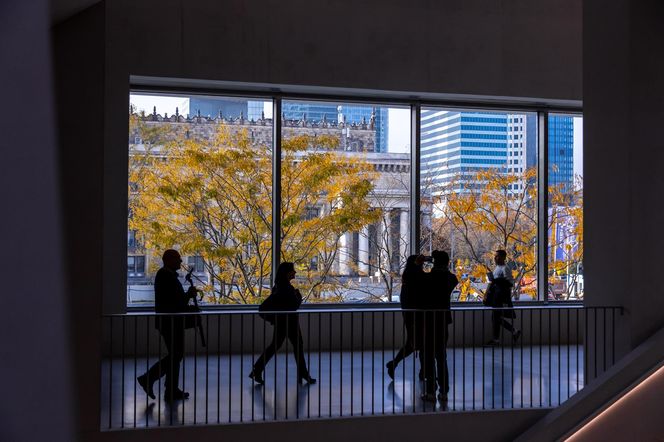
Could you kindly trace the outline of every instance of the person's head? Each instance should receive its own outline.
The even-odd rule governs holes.
[[[167,249],[162,256],[163,266],[171,270],[176,271],[181,268],[182,260],[180,255],[178,251],[174,249]]]
[[[296,273],[294,265],[292,262],[283,262],[278,265],[275,280],[275,285],[285,283],[287,283],[295,277]]]
[[[505,250],[500,249],[495,252],[494,260],[496,265],[505,265],[507,256],[507,254]]]
[[[434,267],[441,268],[448,268],[450,259],[447,252],[438,250],[434,250],[432,253],[433,263]]]
[[[410,255],[407,259],[405,268],[406,267],[407,268],[413,267],[416,263],[416,261],[418,257],[418,255]]]

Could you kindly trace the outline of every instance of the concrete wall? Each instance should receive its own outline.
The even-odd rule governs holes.
[[[0,322],[0,356],[4,398],[0,403],[0,440],[17,442],[41,440],[70,441],[73,436],[72,382],[66,292],[64,242],[62,236],[62,190],[59,180],[55,109],[51,69],[52,55],[48,30],[49,6],[47,0],[3,0],[0,5],[0,95],[3,99],[0,114],[0,186],[4,205],[0,222],[3,234],[3,258],[2,318]]]
[[[56,26],[53,32],[55,85],[58,113],[60,174],[63,196],[63,234],[66,245],[67,280],[69,284],[70,333],[72,337],[74,388],[76,403],[75,412],[79,419],[80,430],[95,431],[97,426],[91,423],[98,418],[98,409],[90,404],[99,404],[100,345],[97,335],[100,328],[101,299],[104,251],[102,247],[103,229],[103,204],[104,137],[103,111],[104,99],[104,11],[101,3]]]
[[[633,348],[664,325],[664,303],[659,276],[664,265],[662,227],[664,223],[664,211],[661,206],[664,177],[660,166],[664,163],[664,139],[658,134],[664,115],[664,86],[661,81],[664,71],[664,58],[653,55],[664,51],[664,37],[660,26],[664,16],[664,5],[656,1],[617,1],[609,3],[593,0],[584,2],[584,142],[585,158],[585,210],[586,240],[584,262],[588,305],[612,304],[625,306],[627,320],[619,335],[622,339],[621,348],[624,353]]]
[[[581,10],[578,0],[536,2],[511,0],[501,2],[469,1],[401,1],[328,2],[282,1],[253,2],[200,0],[194,1],[114,0],[99,5],[59,25],[54,29],[59,122],[64,129],[60,137],[61,165],[66,197],[64,203],[65,223],[70,301],[80,435],[85,441],[99,438],[99,371],[101,313],[123,310],[126,245],[127,119],[129,75],[165,76],[185,78],[405,91],[409,94],[437,93],[575,100],[581,99]],[[113,438],[134,437],[134,433],[116,433]],[[153,438],[149,432],[141,440]],[[373,434],[368,425],[365,434]]]

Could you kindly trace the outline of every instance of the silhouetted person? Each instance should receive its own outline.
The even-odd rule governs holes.
[[[496,266],[493,271],[489,275],[490,283],[486,295],[485,304],[490,307],[502,309],[492,311],[492,338],[486,345],[499,345],[501,327],[509,331],[512,335],[514,342],[518,340],[522,332],[514,328],[512,323],[505,318],[515,319],[516,315],[512,309],[513,305],[512,300],[512,290],[514,283],[511,271],[507,268],[506,263],[507,254],[505,250],[497,250],[495,254],[494,259]]]
[[[450,310],[450,295],[458,283],[457,277],[449,271],[449,255],[444,251],[434,251],[432,255],[433,261],[433,268],[429,274],[424,274],[424,281],[422,295],[418,308],[424,309],[423,319],[418,321],[418,339],[421,347],[420,360],[425,380],[425,392],[421,398],[425,400],[435,401],[436,381],[440,390],[438,396],[441,401],[446,401],[449,388],[449,379],[446,354],[446,345],[449,334],[448,325],[453,322]]]
[[[273,340],[255,362],[249,377],[259,384],[264,385],[263,372],[267,363],[274,355],[287,337],[293,346],[297,367],[297,376],[298,382],[307,381],[310,385],[317,381],[310,376],[307,368],[303,348],[303,341],[297,313],[261,313],[261,317],[274,325]],[[296,271],[292,262],[283,262],[278,267],[274,284],[270,296],[261,304],[259,311],[267,312],[278,311],[290,311],[295,312],[300,306],[302,302],[302,297],[299,291],[293,287],[290,281],[295,277]]]
[[[405,267],[402,276],[402,283],[400,295],[400,300],[401,308],[406,310],[418,308],[417,301],[420,294],[423,274],[422,265],[424,261],[424,256],[420,255],[412,255],[407,258]],[[386,364],[387,373],[393,380],[396,368],[400,362],[414,352],[415,348],[414,344],[415,332],[414,324],[415,320],[415,312],[409,311],[402,311],[402,315],[406,332],[406,341],[400,349],[394,359],[390,361]],[[422,379],[422,373],[420,370],[420,379]]]
[[[179,389],[178,385],[179,381],[180,364],[184,355],[184,329],[193,327],[183,316],[156,315],[155,328],[159,331],[167,349],[167,355],[155,364],[144,374],[136,378],[139,384],[150,398],[155,399],[153,383],[165,375],[165,399],[170,400],[186,399],[190,394]],[[181,268],[182,258],[176,250],[170,249],[165,251],[162,257],[163,266],[156,274],[154,287],[155,295],[155,313],[179,313],[191,311],[188,304],[190,299],[196,295],[196,289],[192,287],[186,292],[179,280],[177,271]]]

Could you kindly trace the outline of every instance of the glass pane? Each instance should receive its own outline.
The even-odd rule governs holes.
[[[400,289],[400,274],[409,251],[410,147],[410,112],[408,108],[333,102],[283,101],[282,106],[283,115],[282,144],[282,260],[295,262],[298,273],[296,283],[307,302],[368,302],[397,300]]]
[[[513,295],[515,299],[529,300],[537,297],[536,263],[537,215],[537,119],[536,113],[494,112],[437,108],[422,108],[421,123],[421,207],[421,253],[428,255],[434,250],[445,250],[450,254],[452,268],[460,282],[451,298],[461,301],[481,301],[488,285],[487,273],[495,268],[494,257],[495,251],[501,249],[507,252],[507,266],[514,280]]]
[[[549,280],[548,295],[549,300],[574,300],[583,299],[584,286],[583,273],[583,118],[578,115],[551,114],[548,121],[549,127],[549,166],[548,189],[549,194],[548,221],[548,258],[549,262],[548,275]]]
[[[129,120],[129,213],[128,228],[135,231],[135,250],[146,255],[145,272],[128,278],[128,304],[153,303],[153,281],[156,270],[161,266],[161,255],[168,247],[179,250],[185,262],[195,267],[195,283],[204,293],[203,302],[219,304],[249,304],[258,302],[269,294],[271,266],[272,135],[271,102],[252,99],[188,95],[150,95],[130,94],[131,110]],[[188,265],[183,265],[182,276]]]

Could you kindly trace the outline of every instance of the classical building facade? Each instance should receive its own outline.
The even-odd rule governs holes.
[[[330,277],[345,279],[353,278],[361,284],[380,285],[380,281],[400,273],[409,252],[410,182],[410,154],[381,152],[376,142],[376,116],[373,112],[368,119],[364,118],[359,123],[322,120],[296,119],[282,118],[282,133],[284,138],[306,135],[311,137],[328,136],[339,140],[337,150],[346,156],[362,160],[370,165],[375,174],[374,185],[369,197],[371,209],[380,211],[381,216],[378,222],[364,226],[361,230],[342,234],[339,238],[336,256],[330,271]],[[151,114],[132,114],[146,131],[142,133],[135,124],[129,135],[129,152],[130,162],[135,155],[144,155],[148,147],[140,134],[161,128],[162,139],[174,140],[180,137],[201,140],[211,139],[222,124],[231,135],[244,130],[252,143],[259,146],[271,146],[273,133],[273,120],[262,115],[257,119],[248,119],[241,115],[236,118],[225,116],[221,113],[213,117],[197,114],[193,116],[182,116],[177,109],[173,115],[157,113],[156,106]],[[160,264],[160,255],[158,251],[144,249],[137,240],[137,232],[128,230],[127,282],[129,303],[152,300],[151,284],[154,271]],[[187,256],[182,259],[194,269],[197,276],[207,282],[209,277],[199,256]],[[307,216],[320,216],[328,209],[323,202],[318,206],[312,208]],[[152,145],[148,149],[156,155],[160,155],[161,147]],[[360,291],[381,294],[378,289]],[[313,260],[309,265],[316,266],[318,260]]]

